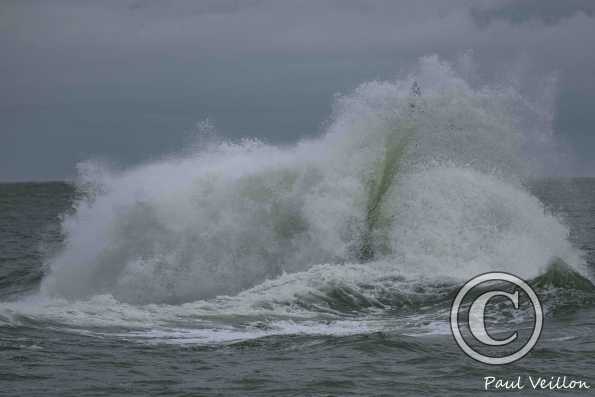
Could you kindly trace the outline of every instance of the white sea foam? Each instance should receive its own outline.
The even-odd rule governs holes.
[[[446,63],[434,56],[422,58],[416,72],[394,82],[366,82],[349,95],[338,98],[330,125],[322,137],[281,148],[253,141],[208,143],[190,154],[115,173],[91,164],[82,165],[81,187],[92,190],[89,199],[79,203],[75,214],[64,219],[65,248],[48,262],[48,270],[36,303],[18,301],[2,313],[25,311],[28,317],[38,317],[78,326],[137,326],[148,338],[147,329],[175,329],[176,320],[196,330],[183,332],[178,339],[231,340],[237,337],[237,324],[212,335],[208,324],[222,318],[272,316],[308,321],[324,316],[340,316],[351,309],[370,312],[400,302],[399,296],[417,296],[412,285],[448,280],[455,282],[489,270],[506,270],[524,277],[536,277],[555,256],[575,267],[581,263],[580,253],[568,242],[568,230],[557,218],[546,213],[542,204],[523,187],[522,181],[535,164],[535,148],[528,150],[539,134],[542,147],[551,133],[543,119],[551,119],[545,109],[537,109],[510,87],[471,87]],[[274,326],[269,330],[250,330],[256,336],[300,328]],[[414,81],[421,87],[421,97],[411,92]],[[374,253],[362,261],[364,248]]]

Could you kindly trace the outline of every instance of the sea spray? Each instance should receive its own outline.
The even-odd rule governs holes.
[[[421,90],[417,82],[413,82],[409,104],[410,109],[406,117],[401,120],[400,125],[393,127],[386,137],[384,154],[378,166],[378,171],[374,173],[375,178],[369,181],[369,189],[366,216],[365,232],[361,239],[361,247],[359,251],[359,260],[366,261],[373,259],[376,251],[380,251],[383,257],[390,252],[388,243],[385,238],[386,232],[377,229],[390,227],[390,217],[382,217],[382,204],[389,190],[395,185],[395,179],[398,175],[400,163],[406,152],[407,147],[416,131],[416,127],[413,119],[419,110],[420,105],[419,101],[421,94]]]
[[[433,56],[422,58],[416,71],[394,82],[371,82],[360,85],[352,94],[338,97],[329,127],[321,137],[281,148],[251,140],[211,144],[192,153],[118,172],[100,171],[87,174],[83,186],[99,186],[91,200],[79,202],[76,213],[64,219],[65,248],[47,261],[49,271],[41,285],[42,296],[79,300],[103,294],[128,303],[162,303],[177,304],[241,293],[285,274],[305,274],[316,265],[333,270],[323,274],[326,285],[335,285],[337,275],[351,264],[358,269],[350,280],[351,290],[360,292],[362,278],[373,269],[383,269],[376,279],[364,278],[372,285],[400,277],[411,279],[440,279],[448,276],[462,279],[487,270],[512,270],[528,278],[539,274],[552,257],[560,257],[572,266],[580,262],[580,256],[567,240],[568,230],[554,217],[544,213],[542,204],[523,188],[525,135],[522,126],[539,116],[513,88],[471,87],[446,63]],[[423,92],[423,104],[412,114],[412,87],[415,81]]]

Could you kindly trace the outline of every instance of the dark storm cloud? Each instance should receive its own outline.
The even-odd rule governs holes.
[[[392,78],[403,68],[409,67],[420,56],[433,52],[452,60],[469,49],[473,51],[481,79],[508,79],[521,81],[525,90],[538,89],[543,77],[555,72],[559,79],[556,123],[557,135],[578,153],[577,172],[594,172],[595,164],[590,163],[595,143],[592,131],[595,79],[592,73],[595,57],[590,39],[595,36],[594,3],[590,1],[294,1],[62,1],[4,1],[0,6],[0,161],[0,179],[60,178],[73,175],[75,162],[90,157],[107,157],[126,166],[183,147],[193,123],[210,116],[224,136],[257,136],[270,141],[292,141],[303,135],[316,133],[329,111],[334,92],[349,90],[362,81],[378,78]]]

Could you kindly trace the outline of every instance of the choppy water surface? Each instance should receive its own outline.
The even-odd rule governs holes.
[[[60,183],[0,185],[0,387],[6,395],[448,395],[479,395],[485,376],[570,376],[595,384],[595,294],[590,281],[595,277],[595,179],[531,179],[538,153],[549,154],[545,139],[535,140],[536,134],[548,132],[543,112],[510,88],[473,88],[435,57],[423,58],[417,73],[393,83],[367,83],[348,96],[339,98],[331,123],[323,137],[282,148],[249,141],[234,144],[210,140],[188,154],[118,172],[88,163],[81,166],[81,177],[76,186]],[[476,275],[491,270],[509,271],[533,282],[544,305],[546,318],[542,338],[525,359],[504,367],[489,367],[467,358],[454,343],[448,323],[450,304],[459,286]],[[491,313],[503,328],[528,328],[531,319],[521,314]],[[555,260],[568,264],[563,270],[548,267]]]

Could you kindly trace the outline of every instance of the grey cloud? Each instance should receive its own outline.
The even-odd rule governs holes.
[[[517,79],[526,91],[538,91],[543,78],[555,72],[559,81],[556,126],[559,137],[577,154],[580,171],[595,172],[586,148],[595,148],[592,131],[595,79],[592,72],[595,55],[589,38],[595,37],[594,8],[592,1],[406,1],[171,1],[6,1],[0,7],[0,102],[0,179],[29,178],[63,178],[74,172],[74,162],[90,156],[105,156],[125,165],[138,162],[182,146],[194,122],[210,116],[225,136],[236,137],[250,135],[273,141],[292,141],[305,134],[316,134],[329,111],[334,92],[347,91],[365,80],[391,78],[425,54],[436,53],[450,60],[471,49],[478,64],[476,77],[480,80]],[[30,149],[37,144],[45,149]]]

